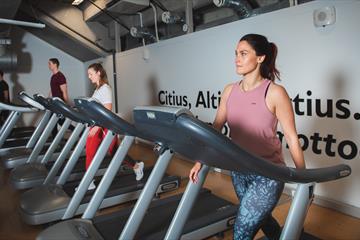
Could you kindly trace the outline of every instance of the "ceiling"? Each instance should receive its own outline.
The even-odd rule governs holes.
[[[87,61],[108,55],[115,51],[122,51],[157,41],[157,36],[160,41],[166,39],[215,26],[283,8],[288,7],[296,3],[300,4],[311,0],[198,0],[84,0],[79,6],[72,6],[72,0],[0,0],[0,18],[13,19],[25,21],[45,23],[46,27],[42,29],[36,28],[22,27],[26,30],[67,53],[82,61]],[[0,39],[10,38],[12,25],[0,24]],[[155,11],[157,24],[155,24]]]

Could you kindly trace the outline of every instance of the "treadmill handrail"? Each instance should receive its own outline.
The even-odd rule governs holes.
[[[79,98],[74,100],[76,106],[78,107],[79,111],[87,115],[96,125],[109,129],[118,134],[123,135],[133,136],[137,136],[144,137],[133,125],[129,123],[113,112],[109,110],[100,103],[94,98]]]
[[[48,100],[50,101],[50,102],[53,106],[55,108],[60,112],[62,113],[62,115],[72,120],[72,121],[79,122],[84,124],[88,124],[92,125],[93,123],[92,121],[84,116],[76,109],[68,105],[61,99],[57,97],[55,97]]]
[[[35,101],[36,101],[45,107],[45,108],[58,115],[59,118],[62,118],[63,116],[61,112],[59,112],[56,108],[55,109],[51,103],[50,104],[49,98],[45,98],[43,95],[39,94],[34,94],[34,97]]]
[[[351,174],[351,168],[345,164],[341,164],[329,167],[310,169],[299,169],[282,166],[273,163],[260,157],[258,157],[248,152],[240,147],[228,138],[211,127],[207,124],[193,117],[183,114],[177,119],[184,128],[184,131],[191,131],[200,136],[206,135],[207,133],[211,132],[211,138],[222,141],[226,140],[228,147],[224,147],[218,142],[213,140],[210,146],[223,152],[230,157],[230,161],[237,163],[248,160],[247,166],[250,170],[258,172],[265,176],[287,182],[301,183],[320,182],[324,182],[334,180],[345,177]],[[226,169],[228,170],[243,171],[240,167],[233,169]],[[247,155],[245,159],[242,156],[240,160],[239,156]],[[205,140],[210,140],[206,136]],[[207,164],[205,159],[205,164]]]
[[[36,101],[30,96],[25,92],[24,91],[20,91],[22,92],[18,93],[18,98],[29,105],[34,107],[40,110],[45,110],[44,106],[39,103]]]
[[[167,116],[162,119],[152,119],[146,116],[146,110],[139,110],[134,110],[134,117],[135,125],[140,131],[145,131],[156,138],[162,139],[170,149],[194,161],[199,161],[209,166],[228,170],[254,172],[270,178],[286,182],[302,183],[319,182],[324,182],[345,177],[351,174],[351,169],[348,165],[342,164],[330,167],[311,169],[296,169],[276,164],[254,155],[246,151],[219,132],[207,124],[184,112],[177,116]],[[158,107],[156,110],[151,110],[154,114],[165,115]]]
[[[0,102],[0,111],[5,110],[19,112],[36,112],[39,110],[30,106],[13,104]]]

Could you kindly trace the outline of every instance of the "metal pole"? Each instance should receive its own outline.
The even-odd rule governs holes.
[[[45,129],[42,133],[39,139],[29,157],[26,162],[28,163],[35,162],[37,159],[47,140],[52,131],[56,125],[59,119],[55,113],[54,112],[48,124]]]
[[[43,184],[51,183],[56,176],[59,170],[63,164],[65,160],[67,155],[70,153],[71,149],[78,139],[80,134],[84,127],[84,125],[80,123],[78,123],[64,147],[55,162],[53,166],[50,170]]]
[[[185,19],[186,17],[186,23],[188,27],[187,33],[192,33],[194,31],[193,16],[193,0],[185,0],[186,8]]]
[[[35,130],[28,142],[25,148],[30,148],[30,149],[34,148],[35,145],[40,136],[44,130],[46,126],[47,125],[52,113],[50,111],[46,110],[41,120]]]
[[[39,23],[28,22],[15,20],[9,19],[0,18],[0,23],[5,24],[15,25],[22,26],[38,28],[45,28],[45,24]]]
[[[9,116],[6,120],[2,128],[1,129],[0,147],[1,148],[5,142],[7,138],[10,134],[13,128],[16,123],[17,119],[19,118],[20,114],[14,111],[12,111]]]
[[[60,130],[57,134],[55,138],[47,150],[44,156],[41,160],[41,164],[46,164],[50,159],[53,155],[53,154],[59,146],[59,145],[65,134],[70,125],[71,121],[70,119],[66,119],[62,126]]]
[[[82,217],[84,219],[91,219],[95,216],[96,212],[100,206],[109,188],[121,165],[135,138],[136,137],[130,136],[125,136],[115,154],[111,161],[111,162],[102,179],[93,196]]]
[[[90,127],[86,127],[82,134],[80,139],[77,144],[70,157],[64,168],[56,182],[57,185],[64,185],[65,183],[68,179],[80,156],[82,154],[86,144],[86,140],[90,129]]]
[[[161,180],[165,173],[167,167],[173,154],[168,148],[164,153],[161,154],[156,163],[149,177],[143,190],[142,191],[140,196],[136,203],[136,204],[130,215],[126,224],[119,238],[121,240],[134,239],[136,233],[142,221],[158,187]]]
[[[190,180],[178,206],[178,207],[170,225],[164,239],[167,240],[180,239],[185,224],[191,212],[193,206],[205,180],[210,168],[206,165],[202,165],[202,167],[198,175],[198,182],[194,183]]]
[[[292,201],[286,221],[280,237],[281,240],[291,239],[295,240],[299,239],[302,231],[307,212],[313,199],[313,195],[315,183],[309,183],[307,184],[298,184],[296,192]]]
[[[100,166],[101,163],[107,153],[108,150],[111,143],[115,136],[113,132],[109,130],[106,135],[99,147],[90,165],[80,183],[77,190],[71,200],[62,218],[62,220],[68,219],[73,217],[81,203],[81,201],[85,195],[91,182]]]
[[[11,111],[9,115],[2,126],[1,125],[0,134],[0,138],[2,138],[3,134],[4,131],[6,127],[14,116],[15,111]],[[0,113],[2,110],[3,109],[0,109]]]

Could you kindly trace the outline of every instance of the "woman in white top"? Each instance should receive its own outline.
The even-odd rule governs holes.
[[[103,106],[112,111],[112,91],[107,79],[107,75],[102,65],[98,63],[93,63],[88,68],[88,76],[90,80],[95,86],[96,88],[92,96],[94,98],[98,100]],[[98,148],[106,134],[107,130],[97,126],[95,126],[90,129],[86,144],[86,169],[88,168]],[[132,167],[134,171],[136,176],[136,180],[141,180],[143,176],[144,163],[135,161],[128,156],[125,163]],[[117,136],[109,147],[109,154],[113,155],[114,151],[119,144]],[[93,189],[96,187],[93,181],[88,189]]]

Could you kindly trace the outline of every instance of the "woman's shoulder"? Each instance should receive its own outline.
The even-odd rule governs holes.
[[[227,102],[228,97],[231,95],[232,90],[234,87],[235,86],[239,83],[237,82],[232,82],[234,83],[229,83],[225,86],[223,91],[221,95],[221,99],[225,102]]]
[[[288,97],[288,95],[286,89],[281,85],[277,83],[273,82],[271,82],[269,87],[268,94],[270,97],[274,97],[275,99],[279,97]]]
[[[111,88],[110,85],[105,83],[106,84],[101,85],[99,89],[101,91],[109,91],[110,90],[111,92]]]
[[[239,84],[238,80],[237,82],[227,83],[229,84],[225,85],[223,92],[223,93],[230,92],[233,88],[234,86]]]

